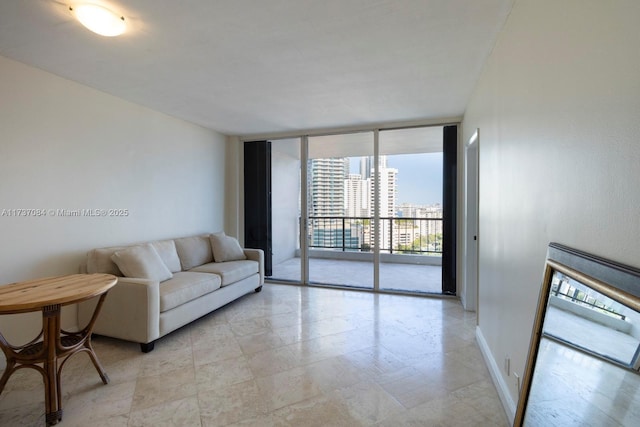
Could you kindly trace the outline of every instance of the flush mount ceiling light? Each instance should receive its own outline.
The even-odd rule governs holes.
[[[124,17],[119,15],[104,7],[93,4],[85,3],[73,5],[69,7],[70,10],[80,22],[84,26],[88,29],[100,35],[110,37],[117,36],[123,33],[126,29],[126,25]]]

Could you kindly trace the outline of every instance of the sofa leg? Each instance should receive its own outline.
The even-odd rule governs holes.
[[[256,294],[257,293],[261,292],[262,288],[262,286],[259,286],[259,287],[255,289]]]
[[[148,353],[152,351],[154,349],[155,341],[153,341],[149,343],[142,343],[140,344],[141,350],[144,353]]]

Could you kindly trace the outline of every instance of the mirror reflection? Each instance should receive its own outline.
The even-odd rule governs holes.
[[[596,291],[560,272],[555,271],[553,275],[546,313],[542,331],[543,335],[628,367],[633,367],[637,365],[636,361],[640,342],[640,313]]]
[[[566,274],[556,270],[551,274],[546,307],[524,420],[524,426],[640,426],[640,377],[638,373],[638,353],[640,342],[640,313],[582,283]]]

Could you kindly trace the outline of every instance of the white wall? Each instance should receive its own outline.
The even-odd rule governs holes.
[[[479,338],[498,369],[498,382],[507,387],[506,394],[512,405],[518,399],[514,375],[507,376],[502,367],[506,355],[512,358],[511,369],[521,375],[524,367],[548,243],[554,241],[634,266],[640,266],[640,104],[640,2],[627,0],[518,0],[515,5],[479,80],[464,117],[465,141],[476,127],[480,128],[480,231]]]
[[[300,210],[299,206],[300,194],[300,139],[294,139],[276,140],[272,142],[272,235],[273,265],[294,257],[299,246],[299,240],[298,227]]]
[[[98,247],[222,230],[224,211],[225,136],[215,132],[153,111],[0,56],[0,215],[3,209],[129,209],[127,217],[57,217],[50,214],[40,217],[0,217],[0,284],[46,276],[76,273],[87,250]],[[39,326],[39,316],[0,316],[0,329],[9,340],[24,340]],[[65,312],[65,325],[75,324],[74,308]]]
[[[243,167],[244,155],[243,144],[237,136],[228,136],[226,143],[226,170],[225,181],[226,185],[225,198],[225,214],[224,229],[226,234],[237,238],[243,247],[244,245],[244,172]]]

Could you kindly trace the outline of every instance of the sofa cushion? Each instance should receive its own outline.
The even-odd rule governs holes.
[[[132,246],[114,253],[111,258],[126,277],[139,278],[162,281],[172,278],[173,276],[170,270],[169,270],[153,245],[149,243],[142,245]]]
[[[222,287],[236,282],[252,275],[257,274],[259,270],[259,266],[258,262],[250,260],[241,260],[239,261],[217,262],[207,264],[194,268],[189,271],[208,273],[214,273],[218,275],[222,278]]]
[[[213,261],[213,256],[208,234],[200,236],[195,236],[175,239],[175,243],[178,255],[180,259],[182,270],[186,271],[193,268]]]
[[[179,272],[174,274],[173,278],[160,284],[160,312],[164,312],[200,297],[208,293],[215,291],[221,287],[221,280],[220,276],[213,274],[193,272]]]
[[[98,273],[112,274],[118,276],[123,276],[123,274],[118,267],[113,261],[111,257],[116,251],[126,249],[125,245],[116,247],[100,248],[89,251],[87,255],[87,273],[91,274]]]
[[[211,234],[210,239],[213,255],[215,262],[222,262],[240,260],[245,260],[246,258],[244,252],[236,238],[226,236],[224,232]]]
[[[156,241],[151,243],[154,247],[165,264],[170,271],[174,273],[181,271],[181,265],[180,260],[178,256],[174,240],[164,240],[162,241]]]

